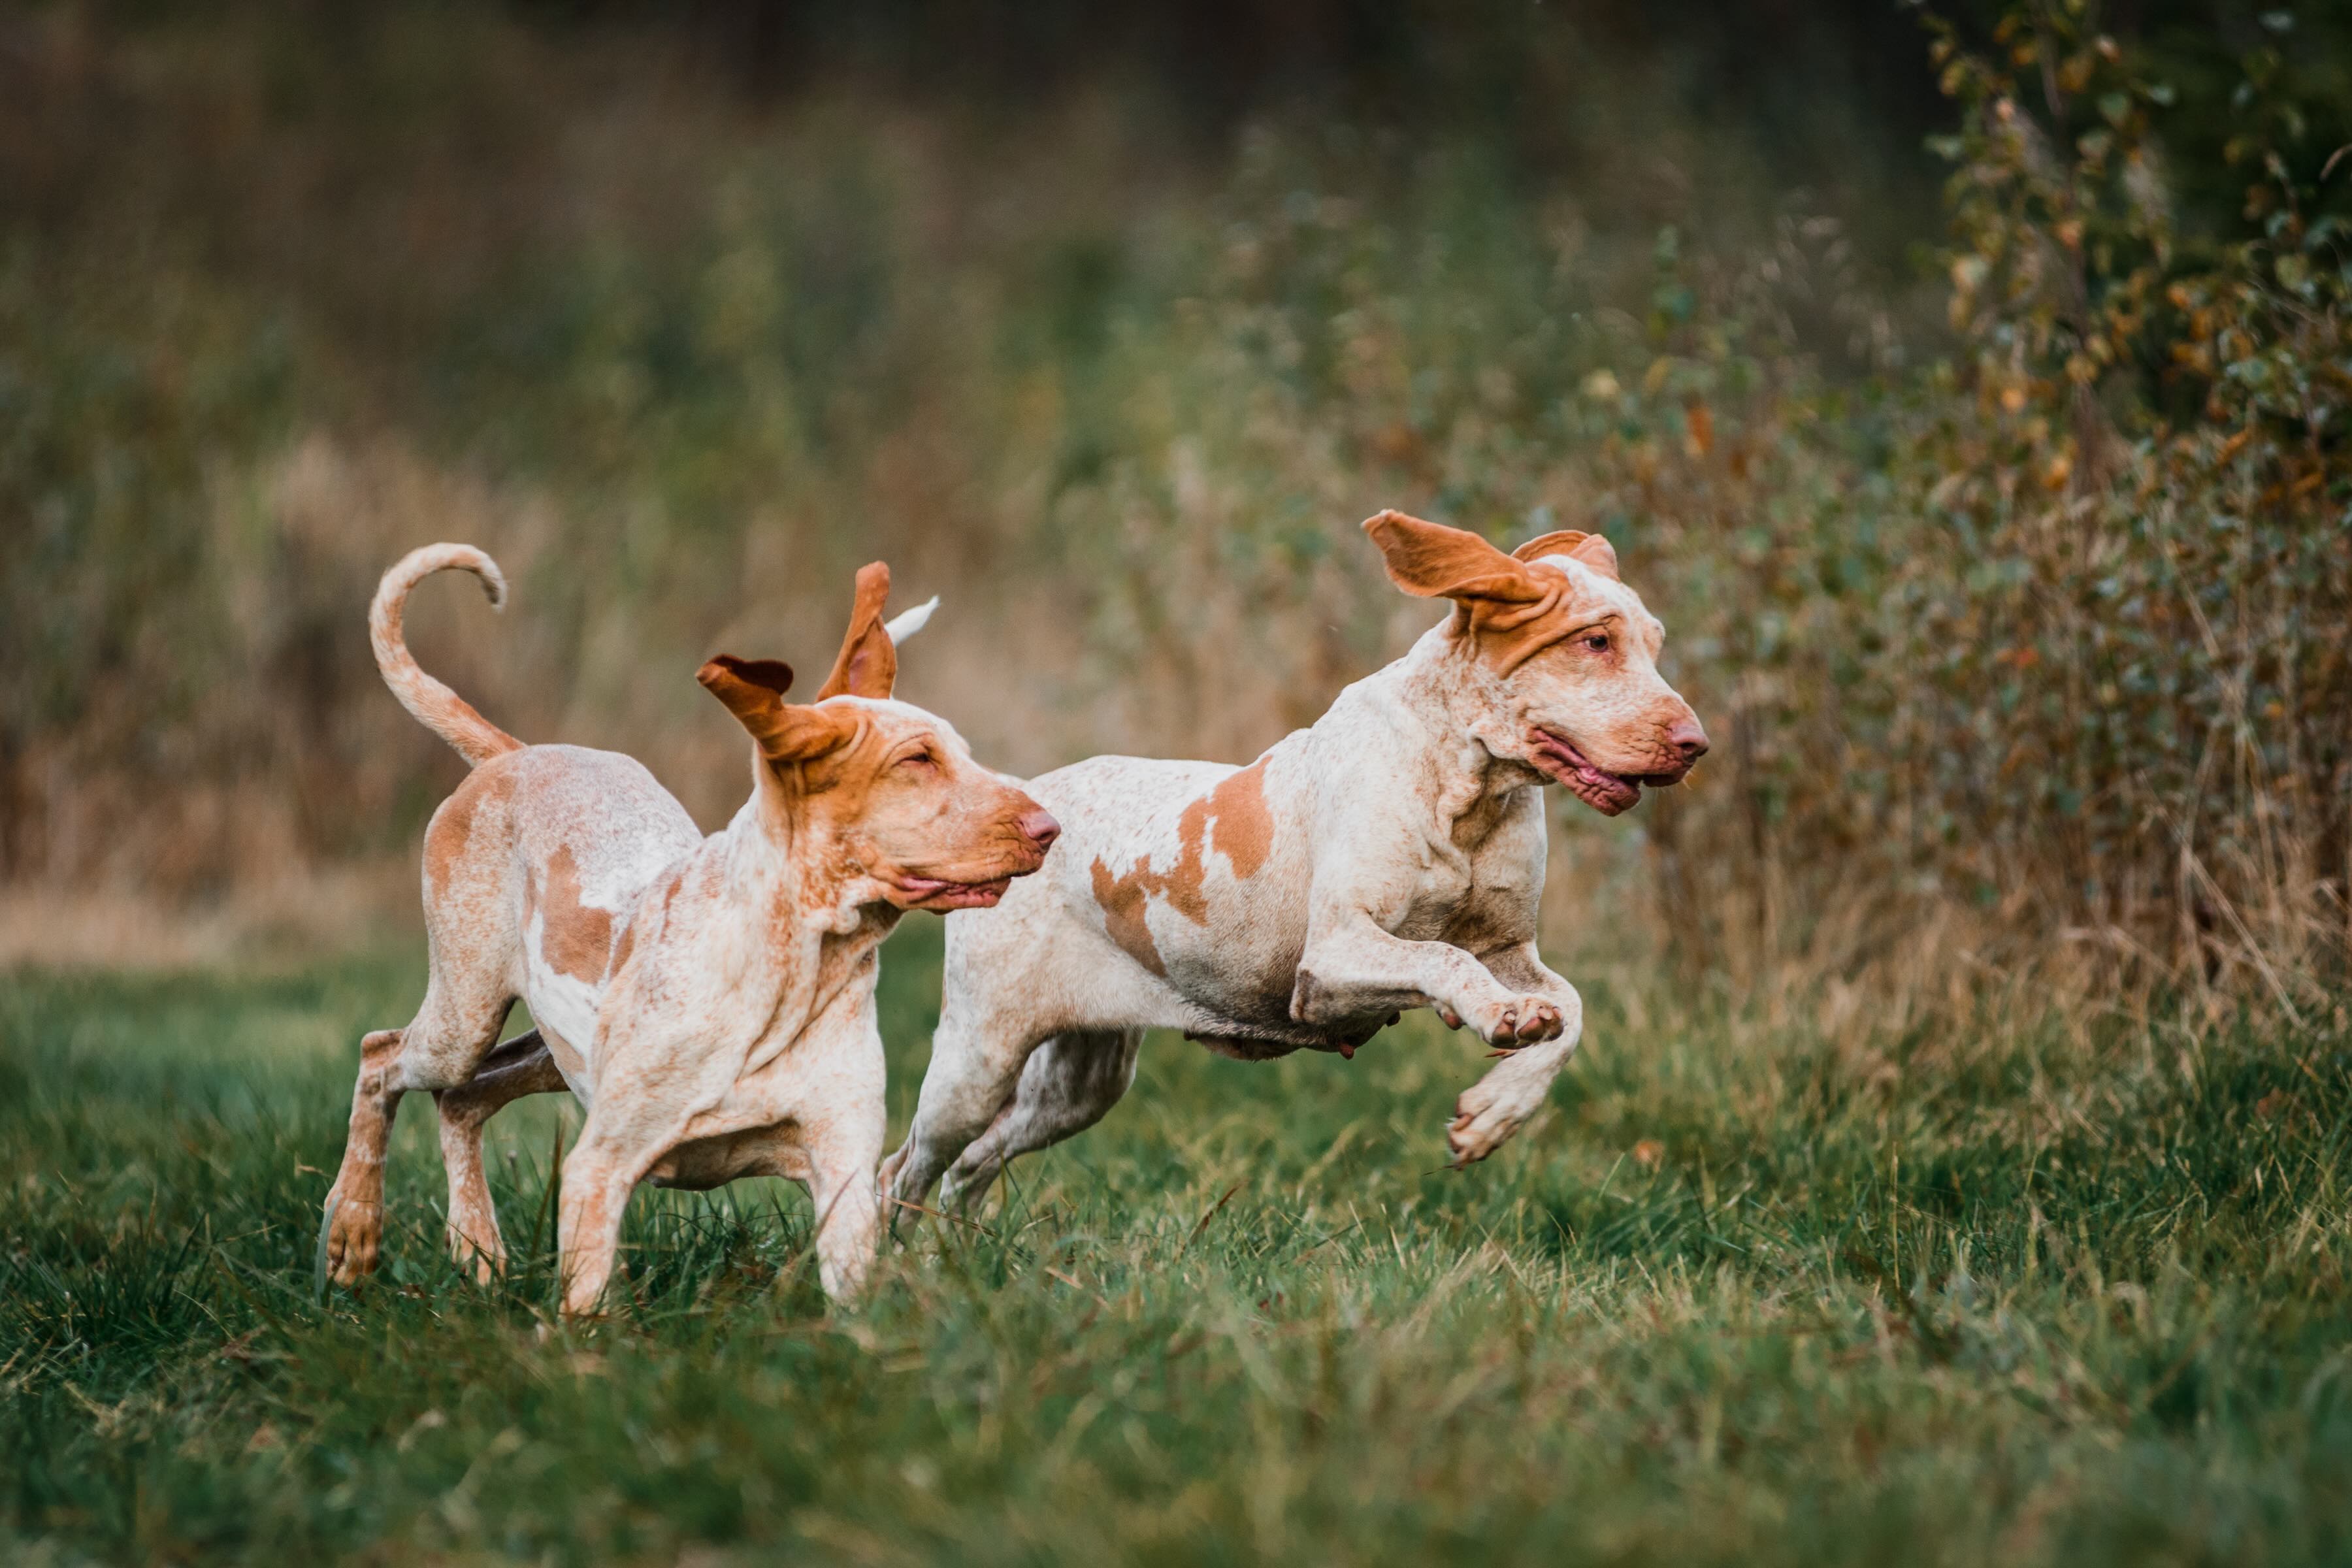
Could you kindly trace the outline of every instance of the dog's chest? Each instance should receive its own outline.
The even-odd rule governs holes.
[[[1381,923],[1391,934],[1407,941],[1442,942],[1478,953],[1524,940],[1532,935],[1537,889],[1506,868],[1474,867],[1428,872],[1416,878],[1404,899]],[[1480,876],[1481,868],[1496,875]]]
[[[1543,826],[1539,796],[1516,795],[1498,802],[1483,802],[1469,811],[1443,813],[1399,842],[1409,848],[1399,854],[1389,897],[1371,900],[1375,916],[1391,933],[1408,941],[1442,942],[1477,952],[1531,937],[1543,872]]]

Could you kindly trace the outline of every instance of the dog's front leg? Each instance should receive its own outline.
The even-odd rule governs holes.
[[[439,1136],[448,1184],[447,1239],[452,1255],[461,1267],[470,1267],[483,1285],[505,1271],[507,1258],[494,1204],[488,1186],[482,1158],[483,1125],[505,1105],[531,1094],[560,1091],[569,1088],[538,1029],[497,1047],[478,1070],[474,1079],[459,1089],[433,1091],[439,1114]]]
[[[621,1223],[630,1194],[661,1157],[678,1144],[697,1115],[722,1102],[743,1058],[740,1041],[703,1037],[689,1026],[674,1024],[638,1028],[616,1026],[609,1010],[603,1020],[593,1058],[598,1065],[595,1097],[578,1139],[563,1162],[558,1224],[559,1266],[567,1315],[594,1313],[615,1268]]]
[[[1576,1050],[1580,1038],[1581,1000],[1572,984],[1543,964],[1531,942],[1487,956],[1486,965],[1505,986],[1543,995],[1559,1009],[1564,1027],[1556,1037],[1513,1051],[1459,1097],[1447,1137],[1455,1164],[1471,1163],[1487,1157],[1543,1104],[1552,1081]]]
[[[1570,1023],[1558,1003],[1536,989],[1510,990],[1471,953],[1444,942],[1403,940],[1381,928],[1367,911],[1354,908],[1312,924],[1297,974],[1290,1011],[1295,1020],[1312,1026],[1338,1026],[1429,1005],[1440,1005],[1475,1029],[1486,1042],[1509,1050],[1559,1038]]]
[[[860,1136],[852,1148],[812,1147],[810,1192],[818,1224],[815,1247],[821,1283],[827,1300],[837,1304],[854,1304],[865,1288],[877,1251],[881,1217],[877,1175],[883,1139],[881,1120],[877,1116],[870,1138]]]
[[[851,1005],[830,1007],[794,1048],[808,1064],[812,1081],[794,1108],[810,1167],[809,1189],[817,1222],[815,1247],[822,1286],[829,1301],[853,1303],[864,1289],[876,1256],[882,1225],[877,1173],[886,1134],[887,1067],[870,987]]]
[[[659,1155],[662,1140],[630,1136],[630,1131],[600,1125],[599,1117],[609,1101],[600,1097],[562,1166],[558,1226],[559,1272],[562,1286],[562,1310],[568,1317],[596,1314],[616,1264],[620,1229],[628,1198],[638,1180]]]

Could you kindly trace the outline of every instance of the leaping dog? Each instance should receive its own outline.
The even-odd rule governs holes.
[[[1027,786],[1066,827],[1046,873],[1015,887],[998,907],[948,919],[943,1009],[912,1131],[883,1171],[898,1199],[920,1201],[944,1173],[950,1204],[982,1195],[1006,1162],[1092,1126],[1129,1088],[1143,1030],[1171,1026],[1221,1053],[1255,1060],[1308,1047],[1349,1054],[1403,1010],[1429,1005],[1507,1055],[1459,1099],[1448,1139],[1456,1163],[1486,1158],[1538,1108],[1581,1034],[1578,992],[1542,963],[1535,940],[1547,846],[1540,785],[1556,782],[1603,816],[1631,809],[1643,787],[1678,783],[1708,745],[1694,710],[1657,673],[1664,628],[1623,582],[1607,540],[1576,531],[1551,532],[1507,554],[1475,534],[1385,511],[1364,523],[1399,588],[1452,601],[1452,614],[1397,661],[1342,691],[1326,715],[1245,766],[1102,756],[1038,778]]]

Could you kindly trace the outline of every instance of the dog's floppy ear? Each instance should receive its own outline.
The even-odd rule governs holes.
[[[1515,559],[1530,563],[1548,555],[1572,555],[1591,536],[1581,531],[1565,530],[1547,533],[1520,545],[1511,552]]]
[[[793,673],[789,666],[775,660],[748,660],[722,653],[704,664],[698,672],[698,681],[719,699],[765,749],[768,735],[778,728],[777,710],[783,707],[782,697],[793,682]]]
[[[1382,553],[1388,575],[1402,590],[1418,596],[1444,596],[1457,600],[1523,605],[1545,598],[1548,591],[1520,562],[1475,533],[1423,521],[1389,509],[1366,521],[1362,527]]]
[[[856,721],[782,700],[794,676],[789,666],[775,660],[747,660],[722,654],[707,662],[698,673],[698,680],[728,708],[755,740],[764,756],[773,762],[803,762],[824,755],[856,736]]]
[[[1590,535],[1569,554],[1601,574],[1612,580],[1620,580],[1617,554],[1606,538],[1596,533]]]
[[[1521,562],[1532,562],[1546,556],[1565,556],[1575,560],[1612,580],[1619,580],[1617,556],[1608,541],[1600,534],[1570,530],[1549,533],[1523,544],[1511,553]]]
[[[892,694],[897,667],[896,647],[882,615],[888,595],[890,576],[887,564],[877,562],[862,568],[856,575],[856,597],[848,629],[833,669],[817,693],[817,702],[841,694],[885,700]]]

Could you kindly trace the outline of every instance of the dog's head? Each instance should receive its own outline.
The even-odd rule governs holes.
[[[1037,870],[1060,826],[1015,784],[977,763],[962,739],[943,719],[891,697],[897,668],[897,646],[882,615],[890,583],[887,567],[877,562],[859,571],[852,621],[832,672],[811,705],[786,702],[793,672],[781,662],[720,656],[703,665],[698,678],[740,721],[756,742],[765,773],[780,792],[794,837],[806,834],[845,883],[849,901],[940,910],[994,905],[1012,879]]]
[[[1708,747],[1693,708],[1657,673],[1664,628],[1619,577],[1615,552],[1602,537],[1571,531],[1547,534],[1507,554],[1478,535],[1389,510],[1366,521],[1365,529],[1381,551],[1391,579],[1411,595],[1450,598],[1456,609],[1448,632],[1469,668],[1473,732],[1496,755],[1526,763],[1606,816],[1619,815],[1639,802],[1641,786],[1677,784]]]

